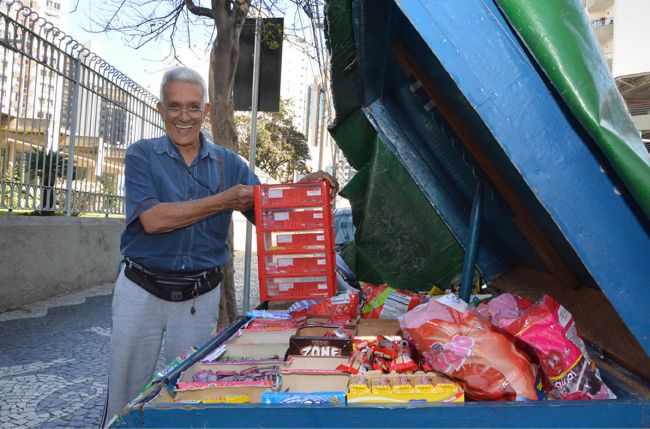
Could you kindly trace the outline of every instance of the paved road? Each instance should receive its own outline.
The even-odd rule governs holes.
[[[20,427],[35,428],[81,428],[98,427],[106,395],[108,351],[111,321],[112,284],[91,287],[81,292],[37,303],[17,311],[0,313],[0,429]],[[235,257],[236,281],[239,298],[243,287],[243,255],[239,252]],[[251,301],[253,305],[259,301],[257,281],[253,280]],[[256,264],[253,264],[252,279],[257,278]]]

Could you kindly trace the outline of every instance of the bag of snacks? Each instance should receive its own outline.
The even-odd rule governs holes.
[[[417,294],[392,288],[386,285],[377,286],[370,283],[362,283],[361,287],[363,293],[365,305],[361,308],[361,317],[371,319],[395,319],[417,306],[420,302],[420,296]]]
[[[508,401],[519,400],[536,400],[541,398],[541,386],[536,379],[536,369],[524,354],[516,348],[511,338],[500,332],[496,331],[490,323],[468,309],[465,303],[451,294],[437,300],[433,300],[419,306],[402,316],[399,320],[403,333],[421,354],[423,370],[434,370],[449,376],[460,383],[468,397],[474,400]]]
[[[571,313],[549,296],[545,295],[534,304],[510,294],[504,294],[488,304],[483,310],[487,312],[496,326],[503,329],[528,346],[538,359],[544,377],[545,387],[550,397],[557,399],[615,399],[616,395],[604,384],[596,367],[589,358],[585,345],[578,332]]]

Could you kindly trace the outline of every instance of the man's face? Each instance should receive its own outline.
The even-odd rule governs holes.
[[[164,105],[158,102],[158,109],[164,120],[166,129],[169,137],[174,144],[180,147],[190,147],[194,145],[199,145],[199,134],[203,120],[209,109],[209,103],[204,105],[202,91],[199,85],[191,83],[179,81],[170,82],[165,88],[164,93]]]

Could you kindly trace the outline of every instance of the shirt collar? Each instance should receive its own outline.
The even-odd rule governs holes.
[[[170,156],[175,159],[179,161],[184,162],[178,150],[170,140],[168,135],[165,136],[157,140],[155,144],[155,151],[157,154],[161,154],[165,152]],[[201,146],[199,153],[199,159],[203,159],[208,156],[216,160],[216,156],[214,151],[210,150],[209,146],[211,142],[206,138],[201,131],[199,135]]]
[[[199,159],[202,159],[208,156],[216,160],[216,155],[214,152],[214,150],[210,150],[209,146],[213,144],[206,138],[202,132],[201,131],[199,135],[201,143],[201,146],[199,154]]]

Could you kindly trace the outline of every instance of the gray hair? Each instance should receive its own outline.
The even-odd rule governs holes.
[[[195,84],[201,87],[203,94],[203,103],[205,104],[208,99],[206,86],[204,80],[198,72],[189,68],[182,66],[177,66],[165,72],[162,78],[160,89],[160,102],[164,104],[164,91],[167,85],[177,81]]]

